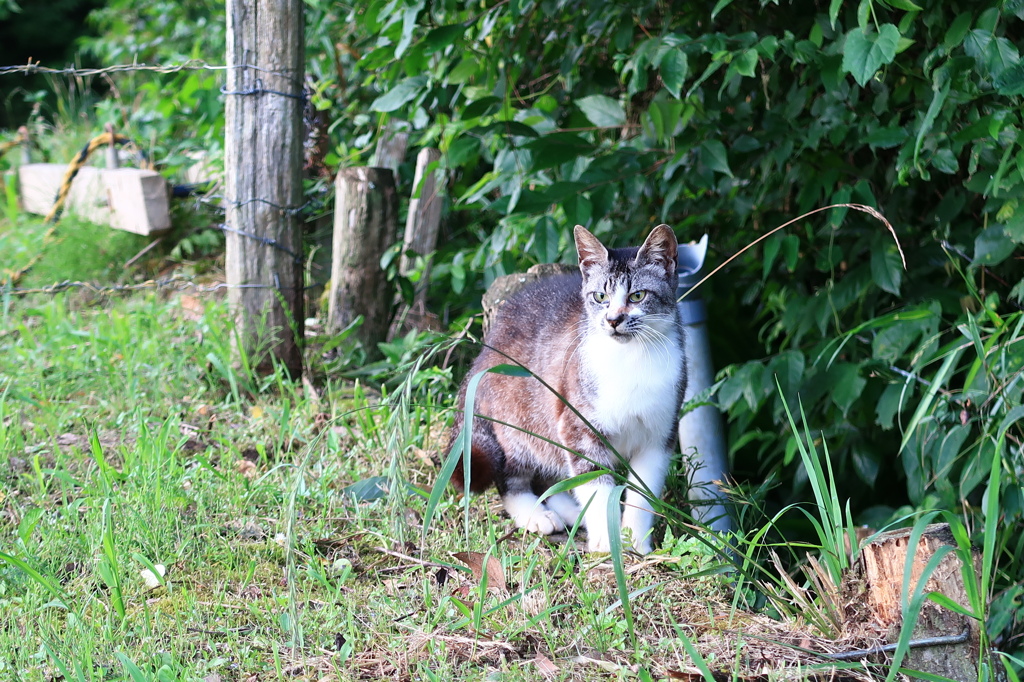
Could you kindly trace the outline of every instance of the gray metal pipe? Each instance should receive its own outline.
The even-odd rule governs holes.
[[[717,482],[724,482],[728,475],[728,452],[721,412],[715,399],[715,404],[700,406],[684,415],[679,422],[679,441],[684,455],[695,449],[695,457],[684,458],[691,485],[689,492],[694,518],[718,532],[728,532],[735,527],[726,507],[727,498]],[[686,334],[685,349],[688,383],[684,400],[689,400],[713,384],[715,371],[713,366],[707,327],[707,309],[698,291],[694,291],[678,304]],[[685,294],[699,281],[707,250],[708,237],[706,233],[698,242],[678,245],[678,296]]]

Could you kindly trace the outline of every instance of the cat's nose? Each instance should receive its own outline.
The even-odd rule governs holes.
[[[626,314],[620,311],[614,314],[610,313],[606,315],[606,319],[608,323],[613,329],[617,329],[617,328],[626,318]]]

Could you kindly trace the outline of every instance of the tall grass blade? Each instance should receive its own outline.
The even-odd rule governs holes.
[[[614,572],[629,636],[633,649],[636,650],[638,646],[624,563],[621,529],[621,520],[620,501],[626,486],[621,484],[614,487],[608,499],[607,513],[608,529],[610,540],[610,549]]]

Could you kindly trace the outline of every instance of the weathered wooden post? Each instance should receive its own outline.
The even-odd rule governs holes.
[[[372,167],[389,168],[393,171],[396,187],[398,183],[398,168],[405,159],[408,141],[407,123],[397,119],[389,118],[381,135],[378,139],[372,163]]]
[[[393,173],[388,168],[356,167],[339,170],[336,180],[336,201],[333,243],[333,255],[327,329],[333,332],[339,331],[361,315],[364,321],[356,333],[370,357],[380,357],[377,344],[386,340],[394,294],[380,263],[383,253],[396,241],[398,202]]]
[[[276,359],[296,377],[301,374],[304,313],[301,226],[298,213],[302,202],[302,123],[304,63],[304,6],[302,0],[227,0],[227,59],[225,159],[226,265],[230,306],[234,309],[243,345],[248,352],[259,351],[255,366],[261,371],[270,371]]]
[[[414,198],[410,200],[405,230],[402,256],[400,262],[400,274],[406,276],[414,269],[417,255],[425,259],[425,266],[421,277],[416,285],[413,306],[413,310],[420,314],[425,313],[427,291],[431,266],[432,254],[436,247],[441,211],[441,200],[439,196],[435,171],[429,167],[440,159],[440,151],[432,148],[423,148],[417,156],[414,184]],[[415,256],[408,255],[411,250]]]

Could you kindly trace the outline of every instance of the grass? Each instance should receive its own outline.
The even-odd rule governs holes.
[[[752,560],[767,551],[766,527],[735,539],[743,574],[763,574],[760,587],[722,569],[722,564],[679,518],[672,517],[658,553],[612,561],[580,551],[570,538],[538,538],[514,530],[494,495],[478,497],[468,506],[450,491],[432,496],[455,388],[450,374],[428,364],[414,335],[384,349],[402,381],[360,383],[372,368],[356,368],[345,377],[310,350],[310,385],[250,375],[235,355],[232,326],[223,299],[157,289],[113,298],[87,292],[3,297],[0,309],[0,678],[22,681],[351,680],[380,678],[474,680],[711,678],[713,671],[746,674],[761,655],[782,664],[794,641],[813,649],[842,640],[843,609],[825,588],[844,571],[844,515],[808,432],[799,450],[815,483],[821,544],[814,548],[826,569],[805,572],[807,580],[769,575]],[[105,229],[61,223],[68,241],[54,244],[31,274],[37,281],[110,277],[111,265],[137,248],[107,230],[109,252],[75,259]],[[8,262],[32,253],[42,226],[32,218],[14,214],[0,240]],[[895,667],[846,664],[861,679],[893,677]],[[811,657],[779,676],[798,679],[822,664]],[[746,611],[762,597],[769,594],[776,619]],[[984,583],[969,606],[983,613]],[[919,609],[926,595],[915,593],[909,607]]]
[[[627,559],[631,608],[641,635],[635,648],[630,644],[613,566],[566,545],[515,532],[489,496],[471,507],[470,535],[464,534],[463,507],[452,495],[440,501],[430,534],[419,532],[448,412],[419,394],[388,402],[368,388],[323,377],[322,396],[270,379],[231,378],[230,327],[223,302],[205,299],[201,310],[155,292],[109,301],[86,300],[72,293],[7,302],[0,334],[0,509],[0,676],[22,680],[194,680],[217,674],[223,680],[275,679],[294,675],[311,679],[423,678],[472,679],[500,670],[503,679],[537,679],[538,669],[557,668],[552,679],[634,679],[641,669],[662,672],[687,665],[688,658],[673,629],[714,623],[709,603],[727,608],[727,586],[719,577],[683,578],[714,563],[693,541],[682,540],[660,557]],[[501,575],[482,581],[455,552],[478,552],[495,558]],[[149,588],[142,574],[166,566],[162,586]]]

